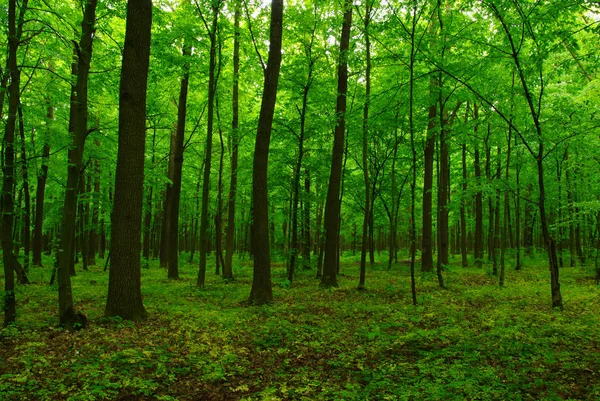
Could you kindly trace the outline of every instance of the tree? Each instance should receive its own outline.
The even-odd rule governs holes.
[[[119,316],[125,319],[137,321],[145,318],[147,314],[143,305],[141,291],[141,269],[140,262],[145,143],[146,131],[146,102],[152,18],[152,0],[128,0],[127,17],[119,96],[119,142],[115,182],[115,195],[111,239],[111,254],[112,260],[109,278],[109,287],[105,312],[105,316]]]
[[[252,244],[254,255],[254,264],[252,288],[250,294],[249,303],[259,305],[270,303],[273,297],[272,292],[270,261],[268,185],[267,172],[270,140],[277,93],[281,60],[283,11],[283,0],[272,0],[271,5],[270,38],[270,44],[268,60],[264,75],[263,93],[256,138],[254,155],[252,180],[253,186]]]
[[[331,167],[325,209],[324,225],[325,233],[324,262],[321,280],[321,285],[327,287],[337,287],[337,271],[339,263],[339,236],[338,229],[340,221],[340,195],[344,149],[345,128],[347,102],[348,82],[348,55],[352,17],[352,4],[351,0],[345,0],[343,20],[340,42],[340,47],[337,70],[338,76],[336,110],[336,126],[334,132]]]

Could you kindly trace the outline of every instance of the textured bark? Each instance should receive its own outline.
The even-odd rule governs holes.
[[[239,146],[239,69],[240,60],[239,58],[240,40],[240,19],[241,9],[239,1],[235,1],[234,27],[235,31],[234,36],[233,77],[232,102],[232,123],[230,168],[231,168],[229,192],[228,196],[226,237],[225,242],[225,262],[223,268],[223,280],[234,280],[232,263],[235,245],[236,221],[235,223],[237,190],[237,182]]]
[[[345,0],[343,22],[340,43],[340,51],[338,63],[338,73],[336,109],[337,121],[334,133],[331,168],[324,215],[325,238],[323,271],[320,284],[327,287],[337,287],[337,271],[339,260],[338,246],[339,240],[338,234],[340,213],[340,193],[342,168],[344,152],[345,122],[346,117],[348,81],[348,54],[352,16],[352,4],[351,0]]]
[[[94,29],[97,0],[87,0],[83,17],[81,39],[77,47],[77,77],[75,89],[75,95],[72,100],[71,109],[73,125],[71,146],[68,157],[69,161],[68,173],[64,204],[62,221],[61,242],[58,259],[59,263],[58,272],[59,294],[59,316],[61,326],[71,330],[78,320],[73,306],[70,276],[73,271],[73,259],[77,205],[77,196],[80,183],[85,140],[87,135],[88,105],[88,78],[92,54],[92,41],[95,29]]]
[[[208,208],[210,187],[210,178],[212,155],[212,148],[215,98],[216,88],[216,56],[217,28],[219,9],[219,4],[212,3],[213,17],[210,33],[210,54],[209,67],[208,100],[207,133],[205,149],[205,158],[204,175],[202,193],[202,203],[200,227],[199,271],[197,281],[197,286],[202,287],[205,285],[205,281],[207,258],[209,251],[209,212]]]
[[[264,81],[262,101],[258,124],[253,165],[253,204],[252,245],[254,257],[253,282],[249,299],[249,303],[259,305],[270,303],[273,297],[272,290],[270,260],[269,227],[268,178],[267,180],[269,146],[277,92],[281,60],[283,5],[283,0],[273,0],[271,4],[270,39],[269,55],[266,69],[264,73]]]
[[[179,279],[179,245],[178,241],[179,229],[180,200],[181,192],[185,129],[187,109],[187,100],[189,81],[189,62],[186,60],[183,67],[183,74],[180,85],[180,91],[178,105],[178,112],[174,156],[173,158],[174,162],[172,186],[172,201],[170,208],[169,251],[168,279]],[[182,53],[184,59],[190,57],[191,53],[191,49],[188,45],[184,44]]]
[[[133,320],[141,320],[147,316],[142,300],[141,287],[141,269],[140,262],[144,172],[144,160],[146,129],[146,93],[149,62],[152,15],[152,4],[150,0],[128,0],[126,30],[121,74],[119,104],[119,138],[115,184],[115,195],[113,215],[111,251],[112,259],[107,300],[105,311],[105,316],[119,316],[124,319]]]

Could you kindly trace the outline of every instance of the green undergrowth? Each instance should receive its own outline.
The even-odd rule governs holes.
[[[31,285],[17,287],[18,323],[0,332],[0,400],[460,400],[600,400],[600,291],[589,268],[565,268],[560,271],[565,310],[561,312],[550,308],[549,273],[542,260],[530,260],[520,273],[508,268],[505,288],[500,288],[488,269],[462,268],[451,264],[444,272],[447,290],[438,289],[435,275],[417,275],[418,306],[411,305],[408,265],[377,264],[367,270],[367,291],[357,291],[358,273],[357,256],[342,259],[339,289],[321,289],[313,271],[299,271],[293,285],[286,281],[283,264],[273,263],[274,304],[262,307],[248,307],[245,302],[250,291],[252,262],[237,260],[235,268],[236,282],[228,283],[211,273],[205,288],[196,288],[197,265],[181,266],[181,280],[168,281],[166,271],[153,264],[142,272],[143,295],[149,318],[140,324],[102,317],[109,275],[96,266],[88,272],[79,271],[72,281],[75,307],[88,316],[88,327],[72,333],[57,328],[57,289],[48,285],[50,268],[34,268],[30,270]]]

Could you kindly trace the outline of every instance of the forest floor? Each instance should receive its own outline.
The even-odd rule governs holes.
[[[448,290],[439,290],[435,275],[417,275],[418,307],[411,304],[408,265],[376,266],[367,269],[367,291],[357,292],[358,273],[357,256],[343,258],[338,289],[321,289],[313,271],[299,271],[295,283],[289,287],[282,264],[275,264],[273,274],[275,303],[264,307],[248,307],[245,303],[250,291],[252,262],[236,261],[236,282],[228,283],[210,273],[206,289],[195,288],[197,264],[182,266],[179,281],[168,281],[166,271],[155,265],[143,270],[143,297],[150,318],[140,323],[102,318],[109,276],[97,266],[72,278],[75,307],[88,316],[88,327],[71,333],[57,328],[57,289],[48,285],[50,268],[31,268],[30,275],[33,284],[17,287],[18,324],[0,331],[0,400],[407,400],[600,400],[600,287],[594,282],[592,268],[565,268],[560,271],[565,311],[551,310],[549,273],[541,258],[527,261],[522,271],[507,270],[506,287],[500,288],[488,269],[462,268],[451,265],[444,274]]]

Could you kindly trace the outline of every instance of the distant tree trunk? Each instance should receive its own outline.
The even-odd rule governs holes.
[[[173,185],[172,185],[174,177],[176,145],[177,132],[176,134],[176,128],[171,131],[170,140],[169,162],[168,167],[167,176],[170,181],[167,183],[165,191],[164,211],[161,232],[160,255],[160,267],[167,268],[169,264],[170,249],[171,223],[173,196]]]
[[[283,8],[283,0],[272,0],[271,5],[270,40],[270,47],[266,70],[264,72],[264,78],[263,93],[256,138],[253,166],[253,184],[252,243],[254,258],[253,281],[248,303],[259,305],[270,303],[273,297],[272,292],[270,261],[270,248],[268,223],[269,219],[268,184],[268,159],[271,131],[276,101],[281,59]]]
[[[19,130],[21,141],[21,160],[22,164],[21,169],[21,173],[23,182],[24,204],[25,209],[23,219],[23,233],[22,233],[24,249],[24,261],[23,266],[26,272],[29,267],[31,244],[31,233],[30,229],[31,225],[31,199],[29,185],[26,148],[25,143],[25,133],[22,107],[20,103],[18,108]]]
[[[105,311],[105,316],[119,316],[124,319],[137,321],[145,318],[147,314],[142,302],[140,260],[144,173],[144,160],[146,129],[146,95],[150,50],[152,14],[152,4],[150,0],[128,0],[125,40],[121,74],[119,104],[119,138],[115,185],[115,197],[112,224],[111,240],[111,265],[107,301]]]
[[[415,211],[416,201],[417,156],[417,152],[415,144],[414,113],[414,81],[415,59],[416,47],[415,42],[417,19],[417,7],[415,6],[413,10],[410,38],[411,40],[411,46],[409,64],[409,120],[410,142],[412,158],[411,171],[412,169],[411,186],[410,237],[410,265],[411,287],[412,302],[416,307],[417,303],[416,289],[415,270],[417,240],[416,229],[416,215]]]
[[[336,113],[337,117],[337,122],[334,134],[334,139],[331,168],[325,210],[325,235],[324,262],[321,285],[329,287],[337,287],[337,270],[339,258],[338,247],[339,238],[338,233],[340,210],[340,189],[344,147],[346,109],[347,101],[346,97],[348,86],[348,54],[352,16],[352,4],[351,0],[344,0],[344,15],[340,43],[340,51],[338,63],[338,75]]]
[[[179,253],[179,245],[178,241],[179,227],[179,217],[182,176],[182,172],[184,148],[185,127],[187,110],[187,100],[189,81],[189,61],[186,60],[191,56],[191,47],[184,43],[182,54],[184,59],[183,74],[180,85],[180,91],[178,105],[178,113],[174,155],[174,162],[172,186],[172,202],[170,206],[170,225],[168,242],[169,248],[168,279],[179,279],[178,259]]]
[[[477,190],[476,194],[475,213],[475,218],[476,222],[474,251],[475,265],[479,268],[481,268],[483,263],[483,205],[481,185],[481,168],[479,146],[478,144],[479,138],[477,138],[478,130],[478,104],[474,103],[474,120],[476,120],[474,129],[475,139],[474,165]]]
[[[509,227],[510,213],[509,190],[504,190],[504,220],[502,232],[500,263],[500,276],[499,285],[504,287],[505,275],[505,253],[510,241],[509,240]],[[507,145],[507,150],[505,172],[505,182],[509,183],[509,178],[511,155],[512,131],[512,127],[509,126]]]
[[[466,212],[466,206],[465,208],[467,190],[468,186],[467,181],[468,176],[467,172],[466,149],[466,143],[462,143],[462,187],[460,213],[460,241],[461,257],[462,267],[468,267],[467,242],[468,237],[467,235]],[[467,116],[469,108],[467,103],[466,111],[467,109]],[[465,117],[465,124],[467,119],[469,117]]]
[[[423,192],[422,217],[422,249],[421,272],[431,272],[433,269],[433,236],[432,205],[433,177],[433,167],[435,148],[435,120],[437,113],[437,91],[438,82],[437,78],[432,75],[430,76],[429,93],[430,105],[428,111],[428,116],[427,135],[424,152],[424,169]]]
[[[369,29],[371,14],[373,6],[372,2],[368,0],[365,3],[364,29],[366,65],[365,74],[365,98],[363,110],[363,124],[362,147],[362,163],[365,188],[365,204],[363,220],[362,240],[360,266],[360,274],[358,287],[359,291],[365,289],[366,263],[366,259],[368,236],[369,220],[371,216],[371,187],[369,177],[368,146],[369,128],[369,110],[371,90],[371,47],[369,33]]]
[[[498,250],[500,247],[500,190],[496,184],[496,191],[494,213],[494,226],[491,253],[492,251],[493,271],[494,275],[498,274],[499,264]],[[497,165],[496,174],[494,175],[494,179],[499,180],[501,177],[501,154],[500,147],[498,147],[497,152]]]
[[[146,199],[146,205],[143,226],[143,238],[142,253],[144,260],[144,267],[149,269],[150,256],[150,252],[152,245],[152,223],[153,201],[153,187],[151,183],[148,184]],[[153,130],[151,157],[152,166],[154,166],[155,160],[156,131],[156,127],[155,126]]]
[[[202,196],[202,204],[200,228],[199,271],[197,281],[197,286],[204,287],[205,283],[207,256],[209,252],[209,212],[208,208],[210,187],[210,175],[211,171],[214,112],[216,87],[216,60],[217,30],[220,2],[213,2],[212,6],[213,16],[212,25],[209,33],[210,39],[209,78],[208,87],[208,106],[207,129],[207,135],[205,149],[205,160]]]
[[[88,133],[87,129],[88,111],[88,78],[92,54],[92,42],[95,30],[94,26],[96,12],[97,0],[87,0],[83,16],[81,40],[76,48],[78,57],[77,68],[77,77],[75,89],[75,97],[71,106],[72,117],[74,117],[71,148],[68,156],[69,162],[67,183],[63,211],[61,241],[58,258],[59,264],[58,272],[59,294],[59,309],[60,325],[71,330],[78,319],[73,308],[72,294],[70,276],[72,272],[78,190],[80,185],[84,147],[86,137]]]
[[[220,143],[219,166],[219,170],[217,188],[217,209],[215,213],[215,243],[216,275],[220,274],[220,271],[224,265],[223,250],[222,248],[223,244],[222,222],[223,204],[223,165],[225,150],[223,136],[223,132],[221,127],[218,100],[218,96],[216,99],[216,110],[218,122],[219,139]]]
[[[33,239],[33,264],[42,267],[43,230],[44,212],[45,189],[48,172],[48,161],[50,153],[50,146],[47,137],[43,146],[41,167],[37,179],[36,197],[35,204],[36,208],[35,215],[35,221]],[[47,110],[47,118],[48,124],[54,120],[54,107],[49,103]]]
[[[232,122],[231,145],[231,157],[230,161],[231,169],[230,183],[228,201],[228,209],[225,248],[225,261],[223,269],[223,280],[234,280],[232,264],[233,256],[235,249],[235,234],[236,230],[235,217],[235,210],[237,194],[237,183],[239,144],[239,76],[239,67],[240,61],[239,57],[240,41],[240,11],[241,7],[239,1],[235,1],[234,29],[233,83],[232,98]]]
[[[306,270],[310,269],[311,265],[310,263],[311,253],[311,219],[310,221],[311,213],[311,189],[310,170],[308,166],[305,167],[304,188],[304,195],[303,208],[304,206],[303,219],[303,268]]]

